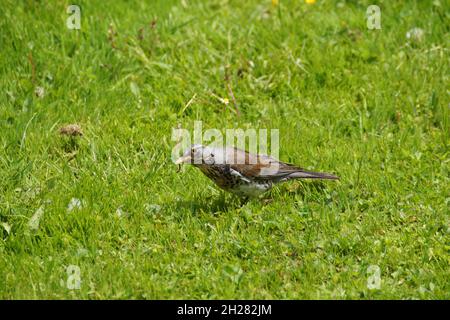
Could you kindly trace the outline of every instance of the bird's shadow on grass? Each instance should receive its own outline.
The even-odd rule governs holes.
[[[187,209],[194,213],[198,213],[202,211],[206,212],[223,213],[240,208],[244,203],[236,197],[222,193],[222,194],[218,196],[200,197],[196,197],[192,199],[186,200],[181,200],[177,203],[177,207]]]
[[[270,200],[270,202],[275,201],[284,201],[283,199],[286,197],[299,197],[303,200],[311,199],[311,197],[321,197],[327,194],[329,186],[328,187],[327,183],[321,180],[313,180],[311,181],[294,181],[280,184],[273,188],[269,194],[265,196],[266,200]]]
[[[203,211],[205,212],[224,213],[229,211],[238,209],[243,207],[251,201],[257,201],[264,205],[278,201],[284,201],[282,195],[291,196],[293,197],[298,196],[304,199],[310,198],[313,195],[321,196],[327,193],[327,184],[322,181],[310,181],[306,182],[296,182],[283,184],[279,185],[270,192],[257,199],[249,200],[242,199],[236,196],[222,192],[219,196],[214,196],[204,197],[198,196],[188,200],[181,200],[176,204],[177,208],[189,209],[194,213]]]

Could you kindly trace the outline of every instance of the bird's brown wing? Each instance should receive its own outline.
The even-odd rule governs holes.
[[[227,148],[227,158],[232,169],[235,170],[245,177],[255,180],[276,180],[280,181],[298,178],[334,179],[338,179],[338,177],[331,174],[308,171],[304,169],[291,164],[282,162],[265,155],[257,155],[235,148]]]
[[[231,168],[237,171],[244,176],[253,179],[265,179],[277,177],[281,177],[293,173],[303,169],[279,161],[271,157],[264,155],[257,155],[235,148],[227,148],[227,160]]]

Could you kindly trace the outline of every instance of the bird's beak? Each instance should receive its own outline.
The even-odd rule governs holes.
[[[191,161],[191,156],[189,155],[187,156],[183,156],[176,160],[175,163],[177,165],[184,163],[190,163]]]

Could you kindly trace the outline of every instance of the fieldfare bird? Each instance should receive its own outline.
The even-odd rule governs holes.
[[[189,163],[200,169],[207,177],[214,181],[216,185],[225,190],[242,197],[255,197],[272,188],[273,184],[293,179],[305,178],[314,179],[328,179],[333,180],[340,179],[336,176],[331,174],[308,171],[293,165],[279,161],[266,155],[257,155],[235,148],[228,147],[224,148],[201,146],[203,145],[193,145],[174,163],[178,164]]]

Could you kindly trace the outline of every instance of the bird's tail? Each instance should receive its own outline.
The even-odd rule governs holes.
[[[297,171],[290,174],[286,176],[283,180],[298,179],[300,178],[317,179],[339,180],[339,177],[332,174],[326,173],[314,172],[302,170],[301,171]]]

